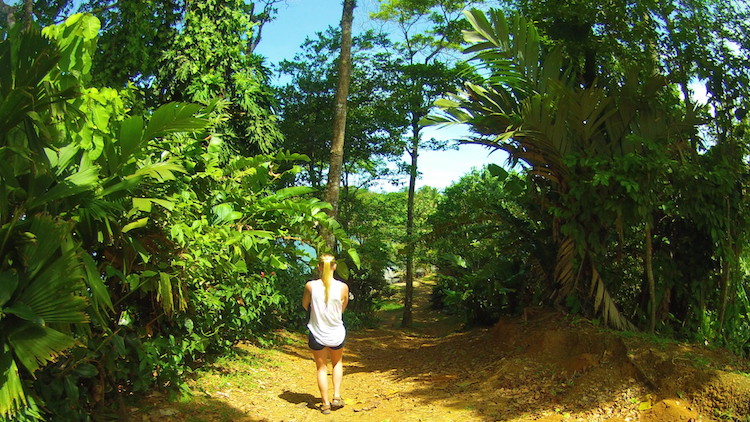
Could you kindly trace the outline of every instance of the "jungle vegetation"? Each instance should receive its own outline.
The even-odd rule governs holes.
[[[311,35],[294,58],[272,66],[254,51],[264,41],[263,27],[281,12],[281,0],[83,0],[0,1],[0,420],[43,420],[52,413],[73,421],[117,417],[129,398],[158,388],[176,396],[187,394],[186,378],[196,369],[245,340],[272,346],[276,329],[302,330],[305,318],[298,301],[317,251],[334,249],[355,298],[345,317],[350,328],[370,324],[380,298],[389,293],[384,272],[396,268],[407,282],[403,326],[412,324],[409,287],[420,269],[437,273],[433,305],[463,317],[467,325],[489,324],[534,305],[592,318],[604,326],[726,347],[740,355],[750,355],[750,317],[748,160],[749,8],[745,1],[534,1],[382,0],[371,18],[390,30],[353,33],[345,131],[333,132],[342,28]],[[450,147],[425,136],[426,125],[468,125],[472,135],[453,142],[474,143],[507,153],[508,165],[479,168],[444,190],[417,187],[419,150]],[[344,137],[335,148],[342,161],[336,205],[324,201],[333,139]],[[409,186],[388,193],[375,187],[396,175],[408,175]],[[286,82],[272,86],[272,72],[283,74]]]

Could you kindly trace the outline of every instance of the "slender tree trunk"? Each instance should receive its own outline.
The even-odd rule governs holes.
[[[31,24],[33,20],[33,0],[25,0],[24,5],[24,12],[25,28],[27,31],[31,28]]]
[[[720,304],[718,320],[719,326],[719,332],[723,334],[726,315],[727,305],[729,301],[729,296],[730,288],[733,276],[733,270],[734,268],[733,261],[737,260],[734,254],[735,249],[732,242],[733,234],[731,229],[727,230],[726,250],[721,262],[722,266],[721,273],[720,298]],[[731,221],[728,215],[727,217],[727,221]],[[727,214],[730,213],[727,205]]]
[[[725,210],[725,216],[727,223],[725,237],[725,249],[722,254],[722,264],[720,294],[720,305],[718,321],[719,325],[719,332],[724,335],[724,329],[726,317],[727,307],[730,300],[730,292],[734,291],[733,286],[733,282],[736,278],[738,273],[739,255],[741,252],[737,244],[733,222],[736,221],[737,214],[735,213],[729,199],[725,198],[724,204]],[[741,149],[737,145],[736,137],[726,137],[724,141],[723,156],[729,160],[734,169],[735,174],[740,174],[740,170],[743,166]]]
[[[325,200],[332,205],[329,215],[336,219],[338,215],[339,192],[342,169],[348,93],[350,80],[353,13],[355,6],[355,0],[344,0],[343,10],[341,23],[342,39],[338,68],[338,84],[334,104],[334,122],[330,161]],[[334,252],[336,241],[332,233],[325,231],[324,235],[329,248]]]
[[[652,257],[653,252],[652,241],[652,229],[648,223],[645,230],[645,255],[644,260],[649,289],[650,307],[650,313],[649,332],[653,334],[655,330],[656,318],[656,310],[657,306],[655,288],[655,281],[653,272]]]
[[[720,302],[718,319],[719,329],[719,333],[723,332],[724,324],[728,299],[729,283],[731,275],[729,259],[725,255],[721,262],[722,266],[721,270],[720,289]],[[726,252],[727,256],[728,252]]]
[[[414,254],[415,250],[414,227],[415,190],[416,179],[418,174],[417,170],[420,134],[420,129],[415,119],[412,124],[412,132],[413,134],[409,152],[411,159],[410,173],[407,205],[406,242],[406,283],[404,295],[404,309],[402,321],[402,327],[411,327],[413,324],[413,315],[412,311],[414,284]]]

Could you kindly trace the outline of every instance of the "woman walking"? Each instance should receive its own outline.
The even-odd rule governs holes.
[[[308,344],[313,354],[317,369],[317,382],[322,398],[322,405],[321,410],[323,414],[330,414],[332,408],[339,408],[344,406],[344,402],[341,396],[341,385],[343,377],[343,368],[342,361],[346,330],[343,323],[342,315],[348,303],[349,291],[347,284],[333,277],[336,266],[335,258],[331,255],[325,254],[319,257],[318,267],[321,278],[307,282],[303,296],[302,304],[305,309],[310,311]],[[333,369],[333,398],[329,402],[328,393],[327,361],[329,353]]]

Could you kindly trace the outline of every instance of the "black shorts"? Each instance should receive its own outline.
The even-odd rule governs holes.
[[[328,347],[332,350],[338,350],[344,347],[345,341],[345,340],[339,345],[334,347],[326,346],[325,346],[321,344],[316,341],[311,333],[309,333],[308,336],[308,345],[310,349],[317,351],[322,350],[326,347]]]

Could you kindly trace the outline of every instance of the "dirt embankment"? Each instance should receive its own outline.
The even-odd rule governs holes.
[[[524,375],[516,369],[523,365],[536,367],[536,386],[547,394],[543,401],[566,410],[562,418],[548,414],[544,420],[628,421],[665,422],[727,420],[746,421],[750,413],[750,378],[747,364],[724,350],[714,351],[695,345],[649,341],[645,338],[600,329],[583,320],[573,325],[569,319],[550,311],[540,311],[528,320],[507,319],[498,323],[490,332],[509,371],[497,371],[503,379],[498,385],[507,385],[508,381]]]
[[[244,345],[241,350],[251,363],[224,362],[194,381],[195,398],[189,403],[168,403],[156,394],[132,412],[132,421],[376,421],[547,421],[668,422],[750,420],[750,367],[729,354],[696,346],[670,343],[656,343],[600,329],[585,321],[574,322],[557,313],[533,309],[523,318],[502,319],[494,328],[462,331],[456,320],[427,308],[430,286],[422,284],[416,288],[415,328],[407,330],[397,328],[400,311],[383,314],[384,322],[380,328],[350,332],[345,351],[344,397],[348,405],[328,415],[321,415],[313,362],[302,334],[286,334],[289,344],[271,351]]]

